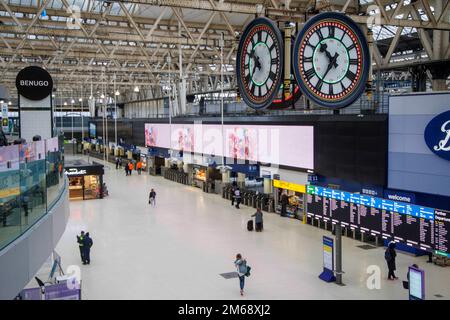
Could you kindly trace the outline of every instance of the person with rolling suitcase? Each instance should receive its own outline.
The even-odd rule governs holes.
[[[260,208],[257,208],[257,211],[251,216],[254,217],[255,217],[255,231],[257,232],[261,232],[263,228],[263,214]]]

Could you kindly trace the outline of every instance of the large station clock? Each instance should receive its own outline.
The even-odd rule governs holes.
[[[271,20],[263,17],[254,20],[246,26],[240,39],[237,55],[236,67],[237,81],[239,87],[239,91],[246,104],[255,109],[265,108],[271,104],[280,86],[282,78],[283,58],[283,42],[280,30]]]
[[[315,16],[309,20],[298,34],[294,46],[294,55],[293,60],[294,70],[300,89],[307,98],[319,105],[332,108],[341,108],[350,105],[362,94],[367,80],[369,71],[370,57],[366,38],[355,22],[341,13],[327,12]]]

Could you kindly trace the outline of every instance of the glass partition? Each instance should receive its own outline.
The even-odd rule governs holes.
[[[36,141],[18,145],[13,145],[0,148],[0,250],[13,241],[46,214],[58,199],[64,188],[64,181],[63,168],[64,162],[62,136],[42,141]]]

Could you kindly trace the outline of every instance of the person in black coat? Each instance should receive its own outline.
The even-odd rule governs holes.
[[[89,232],[87,232],[83,240],[84,257],[84,261],[83,264],[90,264],[90,250],[93,244],[93,242],[92,238],[90,238]]]
[[[388,280],[394,280],[399,278],[395,275],[394,271],[396,270],[396,257],[395,244],[394,242],[390,242],[387,249],[386,248],[385,256],[385,260],[386,260],[389,272],[388,273]]]
[[[289,202],[289,198],[285,191],[283,191],[281,197],[281,211],[280,216],[283,217],[287,216],[287,206]]]

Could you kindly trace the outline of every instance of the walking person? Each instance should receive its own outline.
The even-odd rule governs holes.
[[[120,162],[121,162],[119,157],[117,155],[115,161],[116,166],[116,170],[119,169]]]
[[[245,277],[248,273],[247,260],[243,259],[241,254],[239,252],[236,256],[236,260],[234,261],[237,271],[239,277],[240,291],[241,296],[243,296],[244,292],[245,281]]]
[[[93,244],[93,242],[92,238],[90,238],[89,232],[87,232],[83,240],[84,256],[84,260],[83,264],[90,264],[90,251]]]
[[[287,191],[283,191],[281,197],[281,211],[280,216],[282,217],[286,217],[287,215],[287,205],[289,201],[289,198],[286,192]]]
[[[239,204],[240,206],[241,200],[241,195],[239,187],[238,186],[235,190],[234,194],[236,203],[236,208],[239,209],[240,209]]]
[[[139,175],[141,175],[142,167],[142,161],[139,160],[136,165],[137,170]]]
[[[149,204],[151,204],[154,208],[156,205],[156,193],[153,188],[152,188],[149,195]]]
[[[130,177],[132,174],[132,172],[134,168],[133,163],[130,161],[128,164],[128,170]]]
[[[385,252],[385,260],[386,260],[389,272],[388,273],[388,280],[394,280],[399,278],[395,275],[394,271],[396,270],[396,259],[395,242],[390,242]]]
[[[82,230],[79,236],[77,234],[77,242],[79,246],[80,254],[82,263],[85,264],[85,258],[84,253],[85,255],[84,246],[84,242],[85,234]]]
[[[129,167],[127,162],[124,166],[125,172],[126,172],[126,176],[130,175],[129,174]]]
[[[261,232],[263,229],[263,214],[260,208],[257,208],[257,211],[251,216],[254,217],[255,217],[255,231],[257,232]]]
[[[231,205],[234,206],[235,198],[235,194],[236,188],[234,184],[233,184],[231,188]]]

